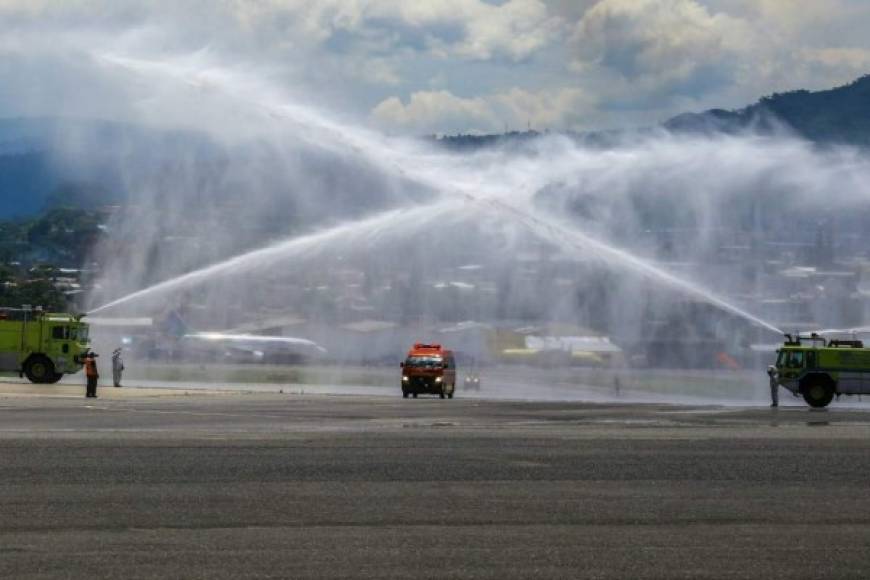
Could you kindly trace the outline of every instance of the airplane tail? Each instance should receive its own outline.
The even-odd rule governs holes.
[[[177,338],[181,338],[182,337],[190,332],[190,327],[177,310],[174,309],[169,311],[159,324],[160,330],[167,335]]]

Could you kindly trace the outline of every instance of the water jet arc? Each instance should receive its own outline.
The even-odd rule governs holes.
[[[317,140],[305,139],[317,146],[346,152],[365,159],[388,174],[401,176],[427,186],[454,199],[484,204],[535,234],[554,243],[580,249],[592,250],[592,256],[608,267],[618,264],[627,269],[701,300],[768,330],[782,334],[775,326],[743,310],[712,292],[664,270],[628,251],[594,238],[586,233],[560,224],[530,207],[524,210],[498,199],[490,199],[470,193],[458,180],[447,186],[442,182],[445,172],[434,173],[420,154],[396,149],[394,142],[379,138],[366,131],[346,126],[323,117],[311,109],[284,102],[276,104],[263,97],[256,100],[223,81],[213,80],[209,82],[211,91],[219,87],[223,95],[256,111],[267,114],[271,121],[279,117],[298,127],[304,127],[309,135],[317,135]],[[192,285],[229,271],[253,267],[266,261],[285,259],[316,244],[361,234],[356,228],[382,228],[397,223],[396,212],[389,212],[352,224],[345,224],[312,235],[285,241],[278,244],[250,252],[177,277],[119,298],[91,311],[95,313],[153,295],[168,292],[178,287]],[[108,55],[97,55],[103,62],[144,75],[157,74],[197,91],[200,81],[191,71],[171,63],[137,60]],[[407,210],[423,218],[432,208],[424,207]],[[451,207],[442,203],[441,210]]]

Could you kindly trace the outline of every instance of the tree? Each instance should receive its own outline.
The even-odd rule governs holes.
[[[30,244],[44,250],[47,254],[47,258],[71,265],[78,266],[96,242],[103,231],[100,227],[102,220],[101,214],[91,211],[67,208],[52,209],[32,223],[27,234],[27,239]]]

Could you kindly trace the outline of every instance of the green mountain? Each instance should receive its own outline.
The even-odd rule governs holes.
[[[181,131],[157,131],[130,125],[93,120],[44,119],[0,119],[0,219],[29,218],[56,207],[89,208],[105,204],[122,203],[131,195],[126,185],[177,172],[179,158],[196,167],[196,180],[214,191],[216,184],[229,182],[220,173],[228,158],[244,154],[243,150],[223,150],[204,135]],[[769,133],[785,128],[819,145],[843,144],[870,147],[870,75],[844,86],[816,92],[802,90],[768,96],[745,108],[734,110],[715,109],[704,112],[679,115],[665,122],[663,127],[678,133],[736,133],[750,131]],[[494,147],[523,148],[536,139],[540,133],[531,131],[489,135],[460,135],[437,138],[438,143],[453,150],[466,151]],[[655,128],[630,131],[612,131],[569,134],[576,140],[590,146],[608,147],[636,136],[654,132]],[[123,165],[118,158],[123,155],[139,160],[133,176],[120,169]],[[274,179],[263,187],[280,189],[286,186],[279,171]],[[62,148],[63,143],[86,144],[73,154]]]
[[[829,90],[814,92],[803,90],[775,94],[763,98],[756,104],[733,111],[715,109],[700,113],[690,113],[677,116],[664,123],[665,128],[677,132],[718,132],[735,133],[749,130],[765,133],[771,132],[785,126],[804,138],[819,144],[845,144],[865,147],[870,146],[870,75],[860,78],[849,84]]]
[[[820,145],[844,144],[862,147],[870,147],[870,75],[860,78],[847,85],[823,91],[813,92],[802,90],[784,93],[776,93],[744,108],[734,110],[714,109],[699,113],[685,113],[670,119],[661,125],[674,133],[729,134],[752,132],[767,134],[787,130]],[[463,134],[434,138],[439,144],[455,151],[469,151],[493,146],[510,147],[521,147],[541,134],[534,131],[505,133],[500,135],[479,135]],[[633,137],[654,133],[657,128],[628,130],[596,131],[567,134],[577,141],[592,147],[611,147]]]

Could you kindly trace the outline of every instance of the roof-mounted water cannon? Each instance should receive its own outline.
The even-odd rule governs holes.
[[[785,346],[802,346],[808,343],[813,347],[824,347],[828,345],[826,339],[817,332],[804,333],[796,332],[794,334],[786,333],[784,334],[785,340]]]
[[[820,335],[816,332],[812,332],[808,335],[798,335],[798,343],[803,344],[804,342],[808,342],[814,347],[820,346],[823,347],[827,346],[826,339]]]

